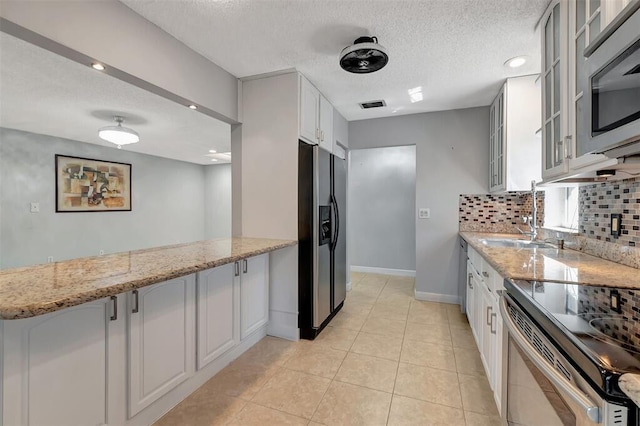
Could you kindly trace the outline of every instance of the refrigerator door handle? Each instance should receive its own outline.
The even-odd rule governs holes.
[[[332,213],[333,215],[332,220],[333,234],[331,238],[330,248],[332,252],[337,245],[337,241],[338,233],[337,235],[339,221],[338,216],[338,210],[337,203],[335,198],[332,193],[330,197],[330,201],[332,208]]]
[[[333,201],[335,208],[336,225],[335,227],[334,244],[333,249],[335,250],[336,247],[338,243],[338,239],[340,230],[340,217],[338,203],[336,198],[332,194]]]

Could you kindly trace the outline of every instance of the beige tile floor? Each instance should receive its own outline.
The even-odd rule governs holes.
[[[470,328],[465,316],[459,313],[459,306],[417,301],[413,299],[414,278],[355,273],[352,277],[352,291],[348,293],[343,309],[314,341],[291,342],[273,337],[266,337],[159,420],[156,425],[382,425],[499,425],[500,421]]]

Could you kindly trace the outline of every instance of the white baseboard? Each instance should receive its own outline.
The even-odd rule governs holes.
[[[298,317],[297,313],[286,312],[274,310],[269,310],[269,322],[267,328],[267,335],[281,338],[293,341],[298,341],[299,339]]]
[[[415,299],[418,300],[435,302],[453,304],[460,304],[459,296],[453,295],[448,295],[435,293],[425,292],[415,290]]]
[[[380,268],[375,267],[355,266],[351,266],[350,270],[353,272],[360,272],[369,273],[390,275],[401,276],[416,277],[416,270],[404,270],[400,269]]]

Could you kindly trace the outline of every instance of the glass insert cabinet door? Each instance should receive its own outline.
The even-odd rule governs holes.
[[[569,3],[570,35],[570,55],[571,63],[570,76],[571,86],[569,90],[572,116],[571,123],[573,138],[573,145],[578,146],[588,137],[587,130],[587,125],[584,121],[583,110],[584,106],[585,76],[585,63],[584,50],[600,33],[602,17],[601,8],[602,10],[601,0],[574,0]],[[575,155],[575,150],[571,149],[568,156]]]
[[[543,177],[549,177],[561,174],[568,171],[566,142],[569,138],[567,130],[567,95],[567,62],[566,41],[568,6],[568,1],[553,1],[543,19],[542,44],[543,49],[542,65],[543,127],[542,135],[543,143]]]

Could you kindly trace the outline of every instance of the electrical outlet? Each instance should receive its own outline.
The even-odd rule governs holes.
[[[53,256],[49,256],[47,259],[48,264],[49,263],[53,263],[54,261],[54,260]]]
[[[104,255],[104,250],[100,250],[99,253],[100,257],[102,255]]]
[[[618,313],[622,313],[622,309],[620,303],[620,295],[618,291],[616,290],[611,290],[610,295],[610,309]]]
[[[429,219],[430,217],[430,209],[428,208],[420,208],[418,213],[418,217],[421,219]]]
[[[39,202],[31,202],[30,205],[30,212],[32,213],[36,213],[40,212],[40,209]]]

